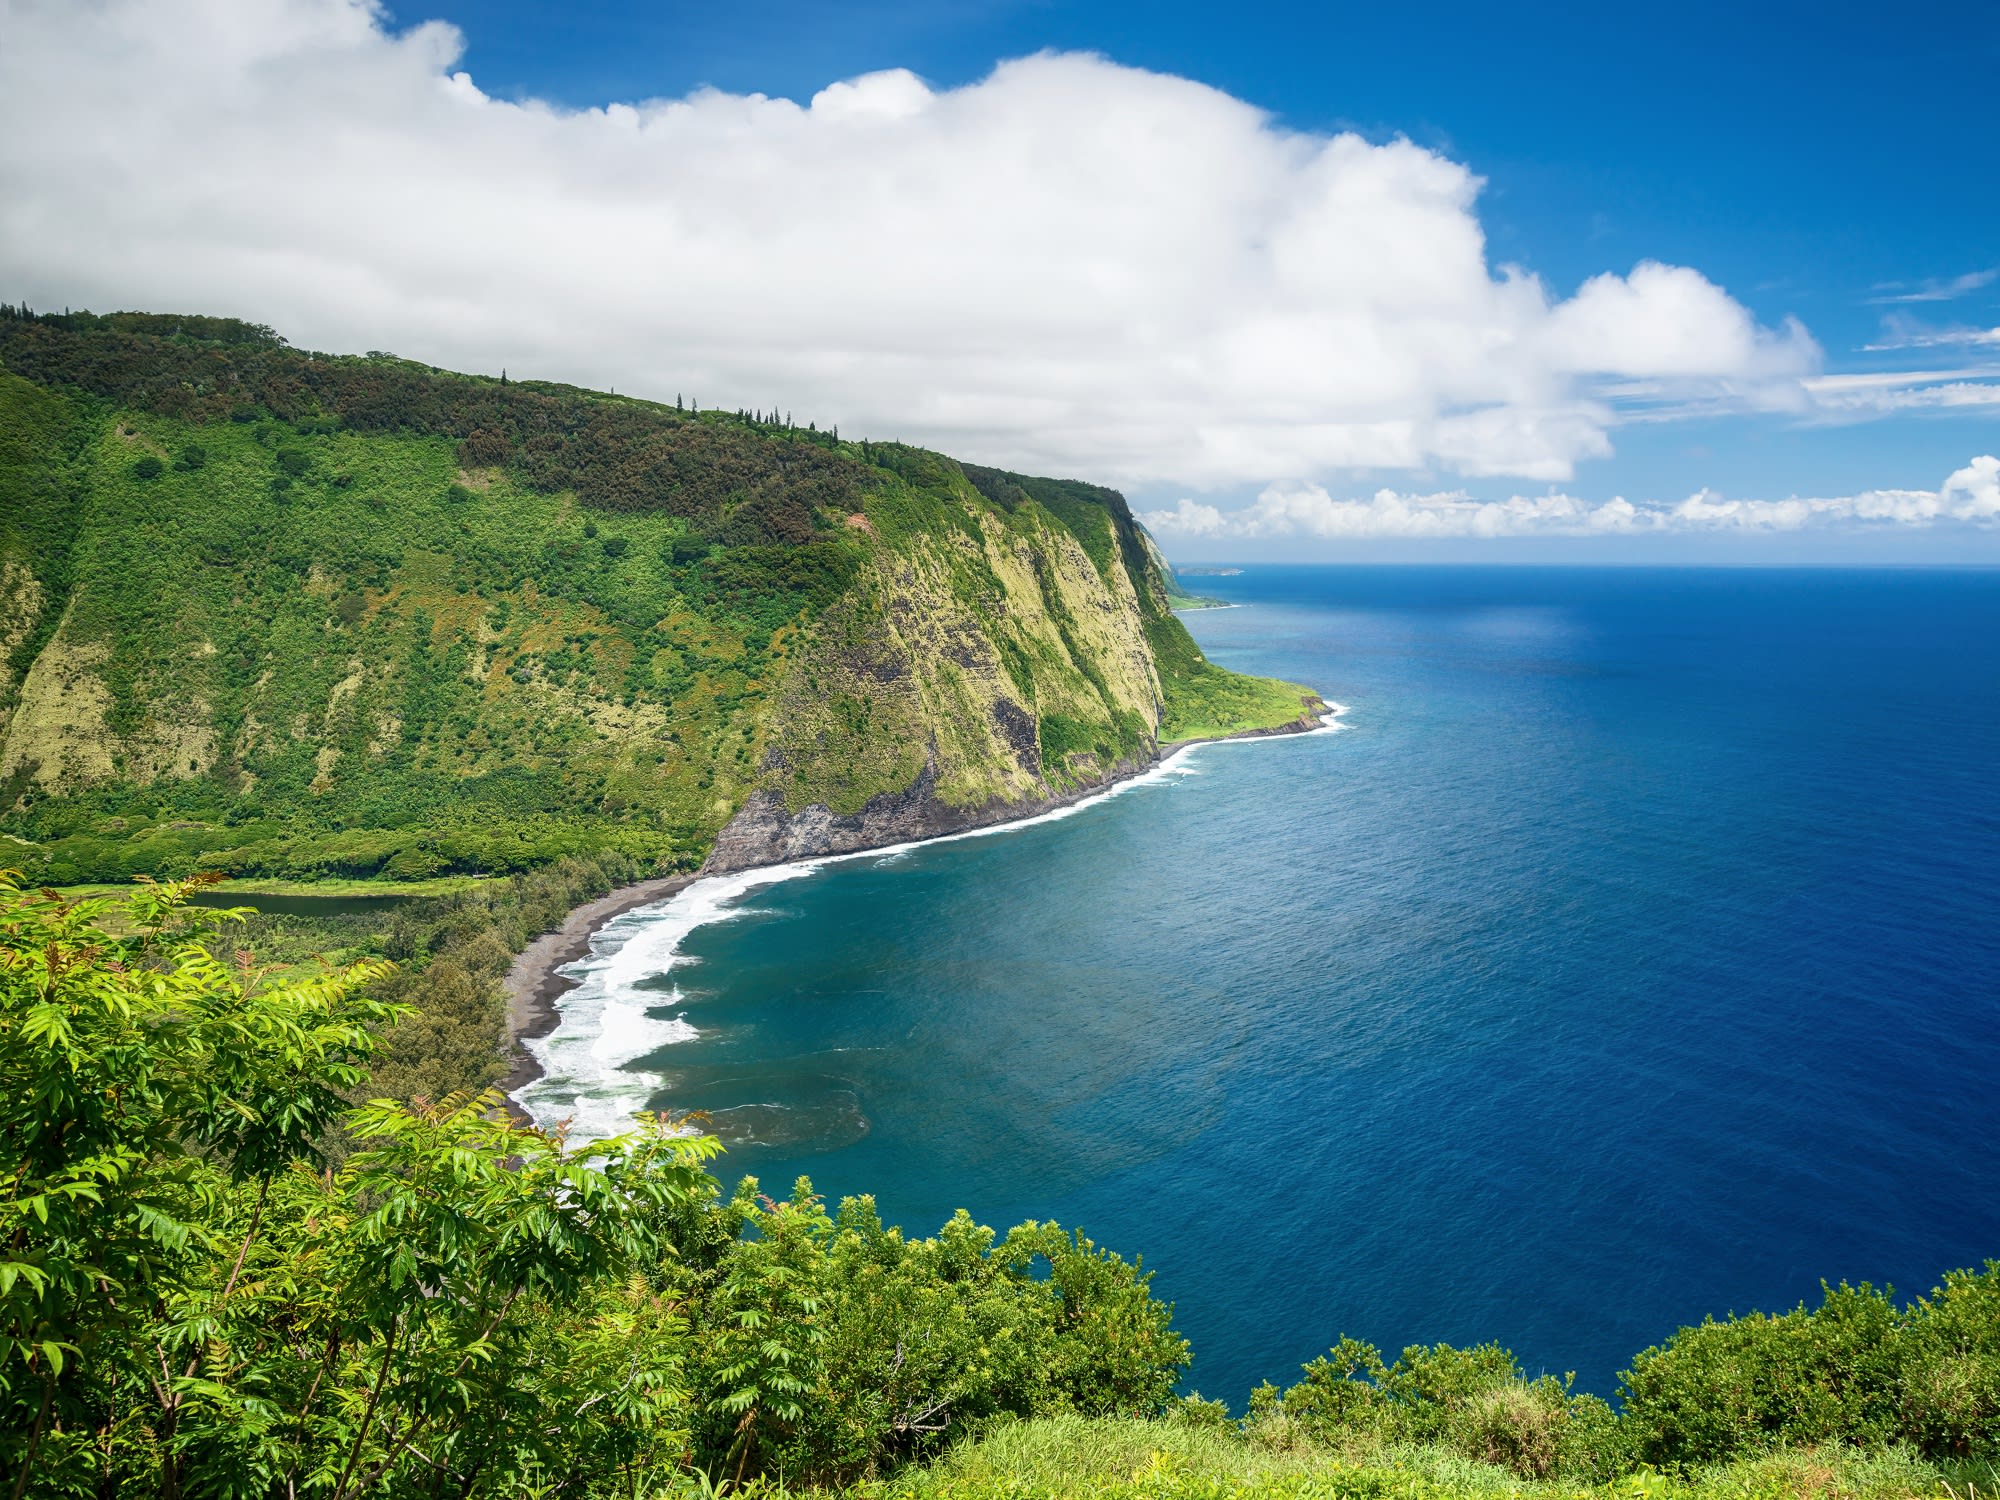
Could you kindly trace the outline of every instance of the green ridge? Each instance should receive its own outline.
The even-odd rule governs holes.
[[[336,357],[291,349],[271,330],[230,320],[143,314],[37,316],[0,309],[0,828],[7,862],[35,881],[67,884],[215,870],[238,878],[407,881],[529,869],[569,855],[615,854],[654,871],[693,867],[755,790],[845,814],[932,777],[932,795],[951,808],[1022,804],[1093,783],[1166,741],[1272,727],[1298,719],[1307,691],[1212,668],[1175,619],[1172,577],[1115,490],[971,467],[904,445],[861,443],[751,414],[688,411],[554,385],[453,374],[384,355]]]

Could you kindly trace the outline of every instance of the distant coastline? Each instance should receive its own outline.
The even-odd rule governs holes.
[[[1162,743],[1148,760],[1122,763],[1101,780],[1074,791],[999,809],[968,809],[962,824],[910,837],[885,836],[869,844],[748,864],[717,863],[715,852],[695,873],[646,879],[571,909],[559,927],[537,937],[517,955],[503,982],[509,1017],[511,1068],[502,1083],[506,1108],[517,1118],[532,1124],[532,1116],[519,1101],[520,1092],[544,1076],[544,1068],[524,1043],[551,1035],[563,1020],[562,998],[582,982],[563,970],[591,955],[593,939],[610,921],[643,907],[666,902],[701,880],[792,864],[863,856],[1007,829],[1070,810],[1113,794],[1131,782],[1166,765],[1183,752],[1202,745],[1319,732],[1335,728],[1346,707],[1314,694],[1303,699],[1300,718],[1281,726]]]
[[[1177,611],[1185,611],[1234,607],[1229,601],[1213,597],[1193,594],[1181,587],[1178,580],[1183,577],[1233,577],[1241,575],[1243,569],[1233,566],[1210,565],[1172,568],[1169,574],[1172,585],[1169,597],[1170,606]]]

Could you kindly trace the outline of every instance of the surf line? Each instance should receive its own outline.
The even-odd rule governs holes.
[[[541,1072],[514,1094],[515,1103],[542,1129],[564,1125],[570,1141],[584,1143],[624,1132],[666,1084],[662,1075],[630,1066],[645,1056],[701,1035],[682,1013],[655,1015],[685,1001],[672,972],[687,962],[680,947],[699,928],[755,913],[744,899],[756,890],[811,874],[840,861],[894,860],[921,848],[960,840],[998,836],[1065,819],[1134,789],[1182,779],[1194,772],[1184,761],[1191,752],[1213,746],[1336,733],[1346,707],[1329,701],[1313,730],[1189,741],[1173,748],[1154,765],[1076,801],[1023,818],[892,845],[818,856],[697,879],[667,898],[617,915],[591,934],[587,955],[555,971],[577,983],[557,1000],[559,1022],[543,1036],[524,1039]]]

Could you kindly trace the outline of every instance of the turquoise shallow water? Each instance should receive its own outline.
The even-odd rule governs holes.
[[[1187,617],[1214,660],[1307,682],[1349,708],[1339,734],[1197,748],[1166,773],[1063,820],[824,868],[614,929],[563,1038],[570,1049],[536,1107],[564,1113],[580,1084],[617,1108],[641,1098],[710,1111],[733,1148],[724,1165],[780,1190],[804,1172],[828,1195],[872,1190],[890,1217],[926,1232],[961,1203],[991,1223],[1056,1216],[1152,1266],[1198,1356],[1190,1384],[1236,1403],[1348,1332],[1382,1343],[1499,1338],[1524,1360],[1608,1394],[1624,1356],[1704,1313],[1792,1303],[1827,1277],[1875,1278],[1920,1291],[1940,1269],[2000,1254],[2000,788],[2000,573],[1262,568],[1201,584],[1245,606]]]

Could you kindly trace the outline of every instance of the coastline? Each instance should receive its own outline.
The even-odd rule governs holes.
[[[718,868],[713,854],[693,873],[653,878],[620,888],[570,910],[558,927],[535,938],[515,958],[503,981],[509,1024],[510,1071],[501,1082],[504,1108],[522,1123],[533,1123],[515,1096],[543,1075],[542,1065],[523,1043],[551,1034],[562,1021],[561,998],[581,982],[561,970],[589,955],[593,938],[608,922],[637,908],[666,901],[702,879],[797,862],[798,856]],[[1064,812],[1113,793],[1141,777],[1163,767],[1184,752],[1203,745],[1315,733],[1335,728],[1345,706],[1314,696],[1296,721],[1273,727],[1162,743],[1148,761],[1122,763],[1101,781],[1033,803],[1005,805],[995,816],[981,816],[987,809],[972,809],[962,825],[914,839],[890,837],[871,844],[802,856],[808,859],[837,859],[884,853],[1002,830]]]
[[[559,971],[587,955],[592,937],[605,923],[637,907],[665,900],[700,878],[700,872],[647,879],[618,889],[570,910],[558,927],[536,937],[516,956],[502,983],[507,1001],[511,1068],[501,1083],[505,1107],[519,1119],[527,1119],[513,1096],[542,1074],[541,1066],[521,1043],[549,1034],[559,1023],[562,1012],[555,1002],[578,982]]]

